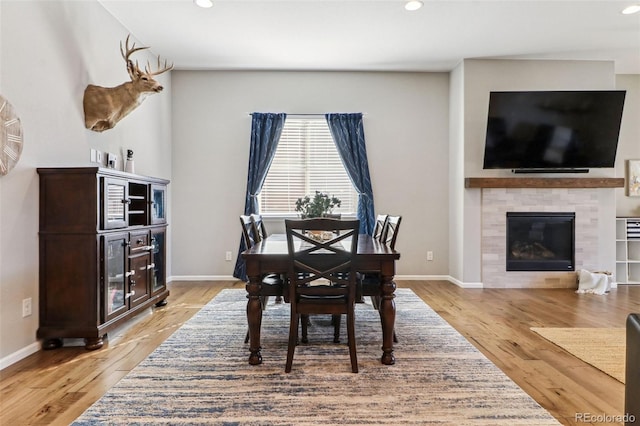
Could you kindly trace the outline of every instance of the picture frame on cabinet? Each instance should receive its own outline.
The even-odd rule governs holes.
[[[627,196],[634,197],[640,197],[640,160],[627,160]]]

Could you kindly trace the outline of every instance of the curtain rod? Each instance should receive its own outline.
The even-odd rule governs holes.
[[[324,117],[326,113],[287,113],[286,112],[287,116],[320,116]],[[253,113],[252,113],[247,114],[252,117]],[[362,113],[363,117],[364,116],[368,113]]]

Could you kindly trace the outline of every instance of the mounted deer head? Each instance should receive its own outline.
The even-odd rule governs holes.
[[[85,118],[85,127],[91,130],[99,132],[112,128],[123,118],[136,108],[149,94],[161,92],[164,88],[153,77],[172,69],[174,64],[168,65],[166,59],[162,65],[158,55],[157,71],[152,72],[148,61],[144,71],[140,69],[136,60],[135,64],[129,57],[135,52],[149,47],[135,47],[135,43],[129,46],[129,36],[127,36],[124,50],[120,41],[120,47],[121,54],[127,65],[127,70],[131,80],[113,88],[90,85],[85,89],[83,103]]]

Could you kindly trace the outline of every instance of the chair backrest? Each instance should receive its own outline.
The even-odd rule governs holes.
[[[387,218],[386,225],[383,232],[382,241],[383,242],[388,245],[391,249],[395,249],[396,240],[398,235],[400,225],[402,216],[395,216],[389,215]]]
[[[254,225],[254,230],[256,242],[259,242],[267,238],[267,233],[262,216],[259,214],[251,214],[251,219]]]
[[[384,214],[380,214],[376,216],[376,221],[372,234],[372,236],[375,240],[382,241],[382,238],[384,230],[386,226],[388,215]]]
[[[333,219],[341,220],[342,216],[342,214],[338,213],[337,214],[331,213],[327,213],[322,216],[323,217]],[[333,232],[338,235],[340,234],[340,230],[334,230]]]
[[[314,218],[298,220],[285,220],[285,225],[290,263],[289,277],[292,283],[290,295],[296,300],[300,296],[348,296],[349,300],[355,300],[356,271],[353,259],[357,252],[358,236],[360,220],[339,220],[327,218]],[[324,285],[308,284],[321,279],[327,280]],[[340,235],[334,234],[336,230],[340,231]]]
[[[247,215],[240,215],[240,222],[242,226],[242,233],[244,244],[247,249],[252,247],[256,243],[255,237],[254,224],[251,218],[251,216]]]
[[[340,220],[342,216],[340,213],[327,213],[322,216],[326,218],[336,219]]]

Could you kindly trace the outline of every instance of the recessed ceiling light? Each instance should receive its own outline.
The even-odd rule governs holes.
[[[202,8],[209,8],[213,6],[213,4],[212,0],[194,0],[194,3],[198,6]]]
[[[635,4],[637,5],[632,5],[625,8],[622,12],[622,13],[627,15],[636,13],[640,11],[640,4]]]
[[[409,11],[414,11],[419,9],[423,6],[423,2],[419,0],[409,0],[405,5],[405,9]]]

